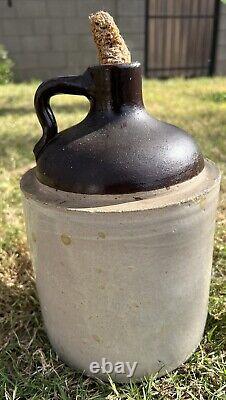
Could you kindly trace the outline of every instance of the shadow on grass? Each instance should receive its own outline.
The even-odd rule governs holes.
[[[34,159],[33,154],[33,148],[36,142],[40,139],[41,135],[41,126],[37,131],[37,135],[34,136],[33,132],[31,132],[28,125],[27,133],[19,134],[16,132],[15,136],[12,131],[11,134],[5,134],[0,137],[0,155],[1,165],[4,166],[4,165],[11,170],[11,155],[15,156],[17,160],[22,160],[24,165]],[[88,108],[86,104],[78,103],[74,105],[69,105],[61,106],[55,105],[52,110],[57,113],[63,113],[70,114],[74,112],[88,112]],[[5,108],[3,107],[0,111],[0,116],[6,115],[8,114],[12,115],[19,116],[30,114],[35,114],[34,108],[19,107],[17,108]],[[17,129],[14,126],[13,129]]]
[[[211,101],[217,103],[225,103],[226,101],[226,92],[213,92],[208,94],[200,96],[200,99],[208,101]]]
[[[64,105],[52,105],[53,111],[59,113],[70,114],[74,112],[85,112],[89,110],[89,106],[85,103],[83,103],[77,102],[79,103]],[[6,107],[2,106],[0,110],[0,116],[15,115],[24,116],[30,114],[34,114],[35,110],[33,106],[31,107],[15,107],[17,108],[10,107]]]
[[[43,330],[37,297],[34,282],[32,269],[30,260],[25,248],[23,245],[22,245],[12,251],[3,250],[2,269],[1,274],[2,278],[0,281],[0,294],[2,326],[2,344],[4,347],[4,343],[9,343],[17,337],[18,342],[29,343],[33,335],[32,331],[38,327]]]
[[[40,137],[40,136],[35,137],[30,134],[28,129],[28,133],[24,134],[16,135],[6,135],[0,139],[0,164],[10,170],[14,169],[15,167],[12,162],[11,157],[16,157],[16,161],[23,161],[23,165],[34,160],[33,151],[33,147]]]
[[[187,98],[188,97],[197,98],[201,100],[202,101],[206,101],[216,103],[225,103],[226,101],[226,92],[224,91],[220,91],[212,92],[214,91],[210,91],[206,93],[196,93],[198,92],[190,93],[186,93]]]
[[[224,344],[226,344],[226,324],[225,315],[222,314],[220,318],[216,318],[215,316],[208,313],[207,320],[204,333],[207,337],[207,342],[205,348],[205,352],[208,353],[212,352],[214,349],[215,351],[219,348],[222,347],[222,352],[224,347],[225,348]]]

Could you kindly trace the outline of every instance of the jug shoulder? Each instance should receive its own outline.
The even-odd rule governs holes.
[[[97,194],[134,192],[154,189],[172,185],[189,179],[201,172],[204,166],[204,161],[198,147],[190,135],[174,126],[157,120],[149,115],[144,111],[136,109],[127,113],[106,119],[101,123],[100,117],[97,123],[91,118],[57,135],[42,153],[37,163],[37,176],[40,181],[48,186],[59,187],[63,190],[81,193]]]

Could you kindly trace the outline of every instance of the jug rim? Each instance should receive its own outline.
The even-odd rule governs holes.
[[[127,63],[114,63],[98,64],[91,65],[86,69],[112,69],[116,68],[123,69],[137,68],[141,67],[141,63],[137,61],[133,61],[135,62]]]

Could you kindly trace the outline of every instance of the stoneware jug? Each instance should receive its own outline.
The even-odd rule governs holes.
[[[206,321],[211,271],[216,208],[219,191],[220,176],[217,168],[211,161],[205,160],[191,136],[176,127],[159,121],[149,115],[143,106],[140,63],[91,66],[83,75],[56,78],[43,83],[38,89],[35,96],[35,108],[44,133],[34,149],[37,165],[22,177],[21,183],[28,240],[36,277],[36,283],[44,321],[50,342],[62,360],[72,367],[99,378],[108,379],[107,370],[115,381],[126,382],[131,376],[126,368],[127,364],[134,365],[133,378],[140,379],[145,375],[170,372],[186,360],[200,343]],[[90,109],[85,119],[78,124],[58,134],[57,124],[50,106],[50,97],[61,93],[87,96],[90,102]],[[112,368],[101,368],[106,360]]]

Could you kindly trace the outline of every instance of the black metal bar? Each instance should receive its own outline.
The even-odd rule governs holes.
[[[181,22],[179,25],[179,32],[180,38],[178,46],[179,47],[178,49],[179,57],[180,67],[181,65],[182,56],[183,40],[183,25]],[[181,0],[180,3],[180,12],[182,12],[183,8],[183,1]],[[180,68],[177,68],[177,70],[180,70]]]
[[[158,40],[157,32],[158,30],[158,21],[156,18],[154,22],[154,49],[155,59],[154,61],[155,65],[158,64],[159,48],[158,43],[159,45]],[[155,11],[157,11],[158,7],[158,0],[152,0],[156,2],[154,3]],[[153,37],[149,40],[152,40],[153,42]],[[152,63],[153,63],[152,59],[151,62]]]
[[[187,40],[186,53],[185,61],[187,66],[189,66],[189,44]],[[186,35],[190,37],[191,28],[190,24],[191,26],[191,21],[188,19],[187,18]],[[188,12],[192,13],[192,4],[191,0],[190,0],[188,4],[187,5]]]
[[[172,24],[171,37],[171,52],[170,65],[174,65],[175,53],[175,23]],[[175,1],[173,3],[173,10],[174,14],[176,12]]]
[[[149,22],[148,18],[149,8],[149,0],[146,0],[145,3],[145,41],[144,45],[145,49],[144,62],[144,73],[147,78],[148,66],[148,61],[149,43]]]
[[[219,17],[220,13],[220,0],[215,0],[215,5],[214,20],[213,31],[212,40],[212,44],[210,54],[209,74],[211,76],[214,74],[215,70],[215,69],[216,49],[218,36]]]
[[[202,38],[201,49],[202,47],[202,62],[203,66],[206,65],[210,66],[209,65],[210,62],[209,55],[207,55],[209,48],[209,38],[212,32],[212,23],[214,19],[213,17],[211,21],[207,21],[207,23],[205,27],[205,31]],[[206,0],[206,2],[207,8],[212,5],[213,1],[211,0]],[[209,68],[208,70],[208,76],[209,74]]]
[[[202,61],[202,65],[204,66],[206,62],[206,46],[208,42],[209,26],[209,24],[210,20],[206,26],[204,34],[202,31],[202,35],[201,50],[202,48],[201,52],[202,58],[201,56]],[[208,9],[211,5],[211,0],[206,0],[206,8]]]
[[[200,46],[200,39],[199,39],[194,47],[193,51],[194,63],[198,62],[200,61],[203,65],[203,58],[201,57]],[[202,28],[201,21],[199,24],[198,20],[196,24],[195,34],[197,39],[200,38],[201,38]],[[197,5],[197,15],[200,16],[202,11],[202,0],[198,0]],[[207,12],[208,8],[208,0],[205,0],[205,5],[207,5],[206,10]],[[197,69],[197,75],[199,75],[199,71]],[[204,18],[207,20],[209,18]],[[206,21],[204,22],[207,23]]]
[[[163,26],[163,33],[162,48],[162,64],[165,65],[166,65],[166,41],[167,25],[167,21],[165,22]],[[161,11],[166,13],[167,15],[167,1],[163,3],[163,0],[161,3]]]

